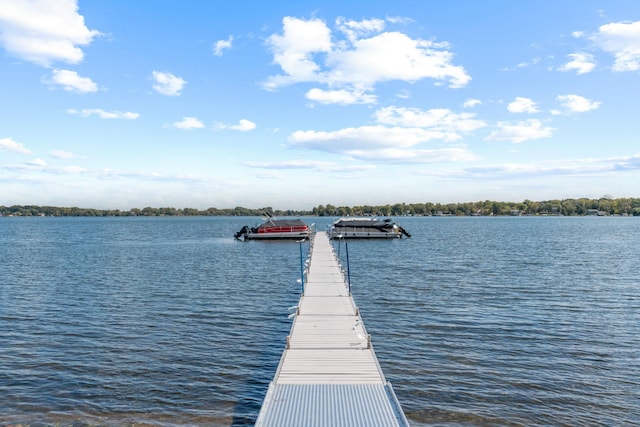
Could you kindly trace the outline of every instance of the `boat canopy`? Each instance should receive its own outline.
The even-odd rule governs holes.
[[[269,218],[266,222],[260,225],[260,227],[298,227],[302,226],[307,227],[306,223],[300,219],[281,219]]]
[[[391,220],[389,219],[382,220],[377,218],[341,218],[333,224],[336,227],[375,227],[383,225],[387,225],[391,226]]]

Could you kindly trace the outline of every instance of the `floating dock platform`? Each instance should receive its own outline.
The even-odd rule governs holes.
[[[371,342],[350,292],[349,286],[328,237],[325,232],[317,232],[312,243],[307,275],[299,303],[295,310],[293,325],[277,370],[269,387],[256,423],[260,427],[339,427],[343,426],[392,427],[403,427],[409,425],[390,383],[386,381],[372,347]]]

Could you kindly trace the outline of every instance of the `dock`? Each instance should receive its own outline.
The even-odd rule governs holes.
[[[278,368],[269,386],[255,426],[266,427],[324,427],[359,426],[376,427],[409,426],[391,385],[384,377],[358,309],[352,297],[348,282],[325,232],[317,232],[312,242],[307,272],[302,294],[297,307],[293,308],[295,317]]]

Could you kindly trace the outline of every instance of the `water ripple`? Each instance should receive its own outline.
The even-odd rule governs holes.
[[[248,221],[242,218],[0,218],[0,397],[0,425],[215,426],[252,425],[279,360],[290,325],[286,309],[298,301],[298,244],[235,242],[230,236]],[[354,241],[349,243],[353,291],[385,374],[392,383],[412,426],[640,425],[640,296],[636,280],[640,265],[640,224],[633,218],[401,218],[402,225],[412,233],[412,239],[380,242]],[[313,219],[322,229],[330,219]]]

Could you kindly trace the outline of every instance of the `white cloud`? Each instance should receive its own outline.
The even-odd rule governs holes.
[[[43,168],[47,166],[47,162],[43,160],[38,158],[36,159],[34,159],[26,163],[26,165],[36,168]]]
[[[288,141],[290,145],[294,147],[303,148],[347,154],[357,151],[390,148],[408,148],[420,143],[443,138],[445,133],[437,131],[431,131],[419,128],[389,127],[378,125],[376,126],[363,126],[355,128],[347,128],[329,132],[321,131],[296,131],[289,136]]]
[[[114,111],[110,112],[100,109],[85,109],[79,110],[73,109],[69,109],[66,111],[70,114],[74,114],[78,115],[82,117],[89,117],[95,115],[103,119],[122,119],[133,120],[139,117],[139,113]]]
[[[368,94],[363,91],[340,89],[342,90],[324,90],[317,88],[313,88],[306,93],[306,98],[313,101],[323,104],[338,104],[342,105],[361,104],[374,104],[378,98],[374,95]]]
[[[536,102],[529,98],[520,97],[516,97],[515,100],[508,104],[507,110],[512,113],[535,113],[539,111],[537,108]]]
[[[30,154],[31,150],[27,149],[22,143],[17,142],[10,138],[0,138],[0,150],[4,150],[18,153],[23,154]]]
[[[558,100],[568,111],[578,113],[585,112],[596,109],[600,106],[600,102],[593,101],[578,95],[571,94],[567,95],[561,95],[557,97]]]
[[[215,43],[213,48],[215,57],[216,56],[222,56],[224,51],[225,50],[232,48],[233,36],[230,35],[228,39],[226,40],[220,40]]]
[[[66,151],[62,150],[52,150],[49,155],[52,157],[59,159],[68,160],[80,157],[71,152]]]
[[[457,114],[448,109],[433,109],[425,111],[415,108],[393,107],[380,108],[375,114],[376,121],[381,124],[402,126],[406,127],[427,128],[442,132],[443,139],[449,141],[457,140],[462,138],[461,132],[470,132],[486,126],[484,122],[476,119],[474,113],[465,113]]]
[[[336,21],[336,27],[347,36],[349,40],[353,42],[359,38],[380,32],[385,28],[385,21],[380,19],[372,19],[359,21],[349,20],[345,20],[345,18],[339,17]]]
[[[317,53],[326,53],[330,51],[332,46],[331,39],[331,33],[323,21],[315,18],[307,21],[285,16],[283,22],[283,35],[273,34],[266,40],[274,55],[274,62],[280,66],[286,75],[271,76],[263,86],[268,89],[275,89],[281,86],[301,82],[323,81],[324,79],[320,73],[320,66],[313,61],[313,55]]]
[[[98,91],[98,86],[89,78],[79,76],[77,72],[68,70],[55,69],[52,73],[51,83],[62,86],[64,90],[71,92],[81,93],[81,94],[94,92]]]
[[[243,131],[244,132],[252,130],[256,128],[256,124],[253,122],[249,120],[245,119],[241,119],[238,124],[230,127],[230,129],[235,130]]]
[[[181,95],[181,92],[186,84],[185,80],[171,73],[165,72],[153,71],[152,74],[155,83],[152,87],[159,93],[165,95],[172,96],[176,96]]]
[[[270,171],[264,171],[255,174],[255,177],[261,180],[276,180],[285,179],[285,175],[276,171],[272,170],[268,170]]]
[[[245,132],[253,130],[256,128],[256,124],[249,120],[245,119],[241,119],[238,124],[232,125],[221,123],[216,123],[216,128],[220,130],[227,129],[240,131]]]
[[[516,68],[524,68],[535,65],[541,62],[542,60],[543,59],[539,57],[535,57],[530,60],[531,61],[525,62],[517,63]]]
[[[604,158],[590,158],[559,160],[547,160],[543,163],[534,162],[530,163],[513,163],[479,166],[465,169],[465,174],[474,178],[484,178],[493,179],[497,177],[508,177],[512,178],[533,177],[540,178],[546,176],[597,176],[606,175],[617,172],[640,170],[640,154],[631,156]]]
[[[396,32],[386,32],[370,38],[356,40],[350,48],[333,50],[329,56],[327,63],[331,68],[328,75],[330,83],[359,85],[368,87],[384,81],[397,80],[413,82],[426,78],[449,81],[450,87],[457,88],[465,86],[471,79],[466,73],[463,67],[451,65],[453,55],[447,49],[449,44],[423,40],[415,40],[402,33]]]
[[[484,139],[487,141],[506,141],[514,143],[520,143],[526,141],[551,137],[554,130],[553,128],[543,126],[542,122],[537,119],[530,119],[513,124],[509,122],[497,122],[497,129]]]
[[[47,171],[47,163],[43,160],[38,158],[26,162],[22,164],[11,164],[2,166],[4,169],[22,171]]]
[[[635,71],[640,70],[640,21],[628,23],[612,23],[601,26],[598,31],[590,38],[599,47],[603,50],[614,55],[615,60],[612,69],[615,71]]]
[[[566,72],[575,70],[578,75],[583,74],[590,72],[595,68],[596,64],[594,58],[592,54],[584,53],[575,53],[567,55],[571,60],[558,69],[561,71],[565,71]]]
[[[91,169],[78,166],[65,166],[59,167],[48,165],[47,162],[41,159],[36,159],[17,165],[6,165],[2,167],[9,170],[28,171],[35,171],[44,174],[54,175],[58,177],[62,177],[66,175],[81,175],[87,178],[93,178],[102,182],[110,180],[115,181],[129,180],[138,181],[151,181],[163,183],[179,182],[189,184],[207,182],[207,178],[199,178],[193,175],[177,175],[152,172],[147,172],[119,170],[108,168],[101,168]]]
[[[90,44],[96,36],[101,35],[98,31],[87,28],[82,15],[78,14],[78,6],[76,0],[3,0],[0,9],[0,42],[10,54],[36,64],[47,67],[57,60],[73,64],[80,62],[85,54],[79,46],[85,46]]]
[[[395,96],[401,99],[409,99],[411,96],[411,92],[403,89],[404,90],[400,90]]]
[[[336,97],[341,104],[349,100],[345,93],[364,93],[372,90],[377,83],[394,80],[413,82],[426,78],[449,82],[450,87],[458,88],[466,85],[471,79],[463,68],[452,64],[453,56],[447,43],[438,43],[429,40],[413,39],[400,32],[381,32],[384,28],[384,21],[375,19],[359,21],[349,21],[339,18],[336,23],[338,29],[347,35],[347,39],[341,39],[329,29],[324,21],[317,19],[304,20],[287,16],[283,20],[283,33],[270,36],[267,42],[274,56],[274,63],[281,67],[283,74],[269,77],[263,84],[264,89],[273,90],[283,86],[303,82],[325,83],[329,89],[325,92],[313,92],[327,102]],[[362,97],[352,97],[353,102],[362,103]]]
[[[389,22],[393,24],[408,24],[414,22],[415,22],[415,20],[411,18],[399,16],[392,17],[388,16],[387,15],[386,20]]]
[[[472,108],[474,107],[482,104],[482,101],[481,101],[477,99],[469,98],[471,99],[467,99],[463,104],[463,108]]]
[[[473,113],[458,114],[446,109],[433,109],[425,111],[415,108],[396,107],[392,106],[380,109],[373,114],[377,125],[353,127],[330,131],[299,130],[289,135],[288,144],[293,147],[339,154],[370,162],[407,163],[417,163],[476,160],[479,158],[464,146],[426,149],[416,146],[420,144],[436,141],[441,144],[461,140],[464,134],[486,126],[484,122],[476,119]]]
[[[451,148],[425,149],[400,149],[392,148],[376,150],[354,150],[349,153],[352,157],[362,160],[373,161],[383,161],[387,163],[433,163],[479,161],[479,157],[464,147],[453,147]]]
[[[333,162],[309,160],[290,160],[288,161],[264,162],[246,162],[245,165],[252,168],[271,169],[279,170],[298,169],[337,172],[355,172],[375,169],[375,165],[344,165]]]
[[[181,121],[173,123],[173,127],[180,129],[187,130],[203,128],[205,127],[201,121],[194,117],[184,117]]]

